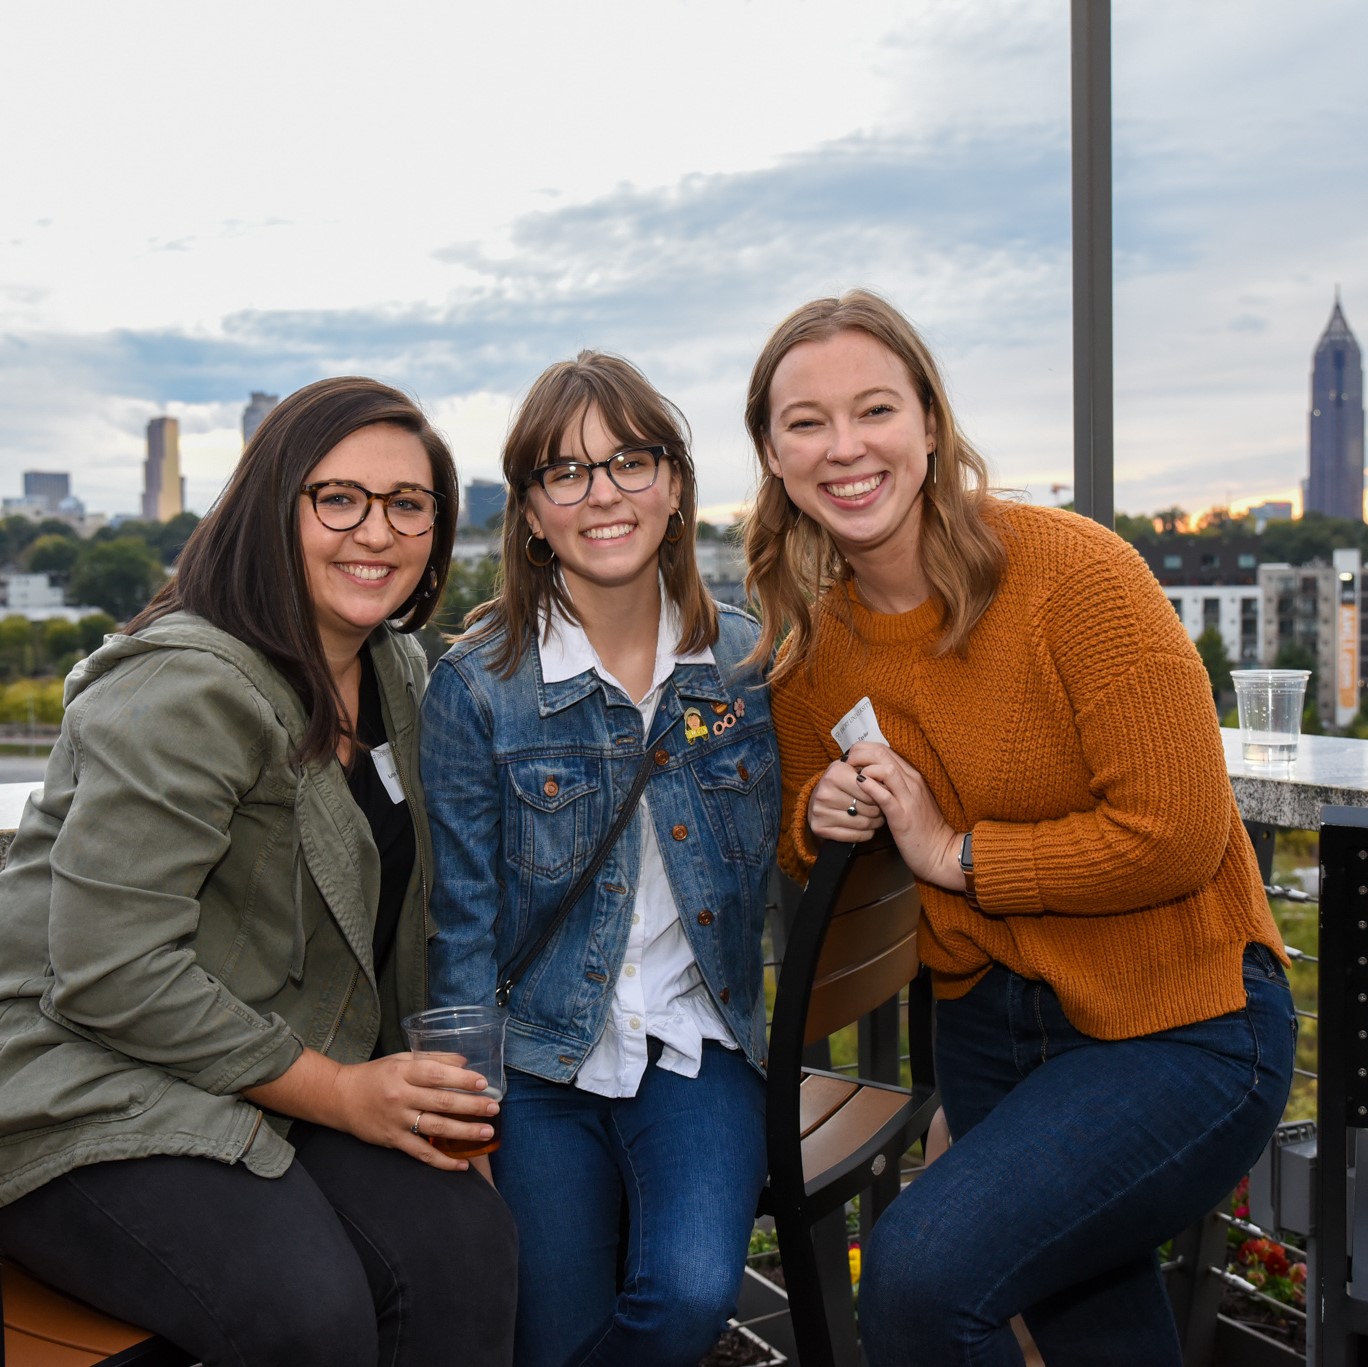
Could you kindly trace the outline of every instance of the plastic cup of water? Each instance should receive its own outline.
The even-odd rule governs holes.
[[[1305,691],[1310,671],[1290,669],[1233,670],[1231,676],[1235,688],[1244,760],[1247,764],[1265,766],[1288,764],[1297,756]]]

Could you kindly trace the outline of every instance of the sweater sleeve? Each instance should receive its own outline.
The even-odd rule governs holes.
[[[1068,697],[1096,805],[1052,819],[1031,823],[982,820],[973,825],[977,897],[987,913],[1000,915],[1051,912],[1106,915],[1153,905],[1189,894],[1213,878],[1229,842],[1232,804],[1216,713],[1206,671],[1172,608],[1139,556],[1117,539],[1108,537],[1060,577],[1030,626]]]
[[[782,787],[782,814],[777,859],[786,875],[804,885],[819,849],[807,825],[808,802],[821,775],[841,753],[830,735],[814,719],[814,703],[800,668],[771,689],[771,705],[780,752]]]

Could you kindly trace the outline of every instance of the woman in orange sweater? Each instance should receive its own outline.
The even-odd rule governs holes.
[[[801,881],[825,838],[860,842],[885,824],[923,890],[922,960],[934,971],[937,1073],[954,1146],[885,1213],[866,1251],[860,1299],[862,1334],[871,1364],[1021,1364],[1007,1321],[1022,1313],[1050,1367],[1179,1364],[1179,1346],[1153,1249],[1230,1191],[1260,1152],[1281,1115],[1290,1081],[1297,1025],[1281,964],[1283,949],[1229,785],[1206,672],[1168,602],[1136,553],[1105,528],[1066,512],[1003,501],[987,493],[985,462],[958,430],[934,361],[912,326],[882,298],[860,291],[800,307],[770,337],[752,373],[746,416],[763,475],[746,531],[751,587],[762,607],[761,658],[788,632],[771,680],[786,799],[779,859]]]

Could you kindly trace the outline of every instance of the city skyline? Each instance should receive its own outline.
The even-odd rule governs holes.
[[[416,3],[377,34],[368,9],[340,3],[326,27],[250,0],[228,15],[132,0],[117,12],[84,9],[73,27],[63,3],[21,11],[0,61],[0,110],[27,133],[0,146],[0,173],[15,190],[0,207],[0,448],[8,469],[66,469],[86,506],[118,513],[137,509],[144,426],[153,415],[177,417],[189,507],[204,511],[241,450],[240,415],[253,390],[283,394],[325,373],[368,372],[414,391],[452,442],[462,480],[498,478],[497,455],[512,405],[543,366],[589,344],[636,360],[693,423],[703,509],[729,508],[751,492],[755,464],[740,423],[747,371],[769,328],[802,299],[862,284],[883,290],[921,326],[942,361],[962,423],[988,456],[997,482],[1047,503],[1072,480],[1067,5],[872,1],[855,20],[822,5],[665,3],[650,10],[606,0],[590,26],[548,3],[471,16]],[[1114,6],[1116,507],[1129,513],[1292,499],[1307,471],[1306,364],[1338,285],[1349,318],[1368,318],[1368,115],[1353,92],[1368,12],[1347,0],[1312,0],[1294,13],[1271,3]]]

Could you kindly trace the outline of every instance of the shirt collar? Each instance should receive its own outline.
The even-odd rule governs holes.
[[[539,644],[540,660],[543,680],[547,683],[563,682],[591,670],[617,686],[621,686],[601,662],[581,625],[565,616],[556,603],[551,600],[543,614],[543,630]],[[716,661],[711,647],[705,645],[701,650],[680,654],[676,648],[680,633],[679,611],[666,592],[661,581],[661,610],[652,683],[652,691],[668,678],[677,665],[712,664]]]

